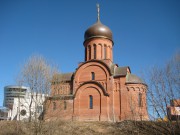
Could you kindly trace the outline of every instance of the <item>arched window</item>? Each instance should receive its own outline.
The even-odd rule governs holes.
[[[64,102],[64,110],[66,110],[67,106],[67,102],[65,100]]]
[[[142,93],[139,93],[138,98],[138,106],[141,107],[142,107]]]
[[[89,97],[89,109],[93,109],[93,96],[91,94]]]
[[[91,59],[91,46],[88,46],[88,50],[89,60]]]
[[[53,102],[53,110],[56,110],[56,102]]]
[[[108,47],[104,46],[104,59],[106,59],[106,54],[107,56],[106,52],[107,54],[107,48]]]
[[[115,86],[114,90],[117,90],[117,83],[115,81]]]
[[[94,44],[93,48],[94,46],[94,59],[96,59],[96,45]]]
[[[93,72],[91,72],[91,80],[95,80],[95,73]]]
[[[87,59],[87,47],[85,47],[85,62]]]

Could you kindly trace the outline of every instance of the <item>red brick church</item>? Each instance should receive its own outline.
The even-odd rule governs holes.
[[[101,23],[99,16],[99,7],[98,12],[97,22],[91,26],[85,31],[83,44],[85,51],[85,58],[84,62],[80,63],[76,70],[71,73],[61,74],[57,75],[55,80],[52,84],[52,89],[50,97],[48,97],[45,103],[45,113],[44,118],[45,120],[56,119],[62,119],[84,121],[118,121],[130,119],[141,120],[148,120],[148,117],[146,101],[146,94],[147,86],[140,78],[135,75],[131,74],[130,66],[119,67],[117,64],[113,63],[113,47],[114,45],[112,31],[108,27]]]

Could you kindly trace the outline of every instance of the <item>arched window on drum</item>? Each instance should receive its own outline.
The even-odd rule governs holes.
[[[144,106],[142,104],[142,93],[139,92],[138,97],[138,106],[140,107]]]

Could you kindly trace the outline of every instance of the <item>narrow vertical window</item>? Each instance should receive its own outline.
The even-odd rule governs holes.
[[[93,72],[91,72],[91,80],[95,80],[95,73]]]
[[[91,47],[89,46],[88,48],[89,60],[91,59]]]
[[[107,56],[106,52],[107,54],[106,50],[107,52],[107,48],[108,47],[104,46],[104,59],[106,59],[106,54]]]
[[[89,109],[93,109],[93,96],[91,94],[89,97]]]
[[[112,52],[112,47],[110,53],[111,61],[113,59]]]
[[[53,110],[56,110],[56,102],[53,102]]]
[[[67,103],[68,102],[64,101],[64,110],[68,109],[67,108]]]
[[[94,45],[94,59],[96,59],[96,45]]]
[[[101,45],[101,59],[103,59],[103,47]]]
[[[85,62],[87,59],[87,47],[85,47]]]
[[[139,93],[138,98],[138,106],[141,107],[142,107],[142,93]]]

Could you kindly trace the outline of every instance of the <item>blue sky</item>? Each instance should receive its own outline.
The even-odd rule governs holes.
[[[0,106],[2,106],[3,100],[3,94],[4,86],[16,84],[15,80],[20,68],[29,56],[35,53],[40,54],[49,60],[59,65],[61,72],[73,72],[77,67],[78,63],[84,61],[84,50],[83,43],[84,33],[87,28],[96,22],[97,15],[96,6],[97,1],[100,5],[100,16],[101,22],[109,27],[113,31],[114,47],[114,62],[121,66],[130,66],[132,73],[140,76],[142,71],[148,69],[154,65],[162,65],[176,52],[180,49],[180,0],[100,0],[53,0],[1,0],[0,3]]]

